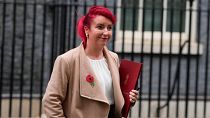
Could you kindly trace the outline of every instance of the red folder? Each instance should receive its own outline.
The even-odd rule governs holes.
[[[142,65],[143,65],[142,63],[138,63],[136,62],[123,59],[124,60],[121,60],[119,71],[120,75],[120,84],[122,92],[125,102],[125,103],[122,110],[122,116],[126,118],[127,118],[128,114],[130,110],[131,104],[129,96],[129,92],[134,89],[136,89],[138,81],[138,79],[142,69]]]

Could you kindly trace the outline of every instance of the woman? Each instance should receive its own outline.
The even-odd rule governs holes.
[[[47,87],[46,92],[43,98],[43,104],[45,113],[47,117],[59,117],[82,118],[117,118],[121,117],[121,111],[124,104],[124,100],[121,92],[119,78],[119,73],[118,69],[119,65],[119,60],[117,54],[112,52],[107,49],[106,45],[111,37],[112,35],[112,28],[115,23],[115,16],[106,8],[99,6],[95,6],[90,8],[90,9],[86,16],[83,17],[79,20],[77,29],[80,36],[81,36],[82,42],[78,47],[71,50],[57,57],[50,80]],[[130,102],[135,103],[137,99],[138,93],[135,89],[130,92]]]

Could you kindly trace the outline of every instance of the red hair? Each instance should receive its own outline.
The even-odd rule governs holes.
[[[90,25],[93,19],[98,15],[104,16],[105,17],[109,19],[110,21],[111,19],[112,24],[115,24],[116,20],[115,16],[112,13],[109,9],[102,6],[94,6],[90,8],[88,13],[84,16],[79,19],[77,26],[78,33],[81,38],[83,42],[84,46],[86,46],[87,39],[85,33],[84,26],[86,26],[90,28]]]

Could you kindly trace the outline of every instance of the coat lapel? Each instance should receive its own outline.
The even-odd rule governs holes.
[[[108,49],[105,46],[104,51],[105,58],[107,59],[108,66],[110,70],[113,82],[114,95],[115,103],[115,109],[117,112],[116,111],[117,115],[116,113],[117,116],[121,115],[121,111],[124,104],[124,100],[121,90],[120,86],[120,82],[119,78],[120,79],[119,75],[118,66],[115,61],[113,57],[111,57],[111,56]]]
[[[84,50],[82,43],[80,46],[80,94],[81,96],[86,98],[103,102],[107,104],[109,104],[107,99],[101,88],[99,84],[99,82],[94,73],[91,67],[87,57]],[[110,69],[111,75],[113,81],[113,85],[114,97],[115,105],[116,115],[119,116],[121,115],[121,111],[124,104],[124,99],[120,88],[120,84],[118,67],[114,59],[110,54],[109,50],[105,47],[103,51],[104,53],[104,55],[107,61],[108,67]],[[87,81],[86,77],[91,76],[94,78],[94,85]]]
[[[84,50],[82,43],[80,46],[80,95],[83,97],[94,100],[100,101],[108,104],[108,101],[105,95],[104,95],[99,83],[99,82],[94,73],[91,67],[87,57]]]

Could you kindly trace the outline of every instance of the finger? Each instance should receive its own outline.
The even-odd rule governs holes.
[[[129,94],[133,96],[138,96],[139,94],[132,91],[129,93]]]
[[[136,90],[132,90],[130,91],[138,95],[140,93]]]
[[[129,95],[129,96],[131,100],[129,101],[133,100],[131,101],[136,102],[137,98],[135,96]]]
[[[128,94],[136,98],[137,99],[138,98],[138,94],[136,94],[132,92],[129,93],[131,94]]]
[[[130,99],[131,104],[132,103],[134,103],[136,102],[132,99]]]
[[[133,99],[135,98],[131,95],[129,95],[130,100],[131,99]]]
[[[133,96],[137,95],[133,92],[131,91],[130,91],[129,94]]]

